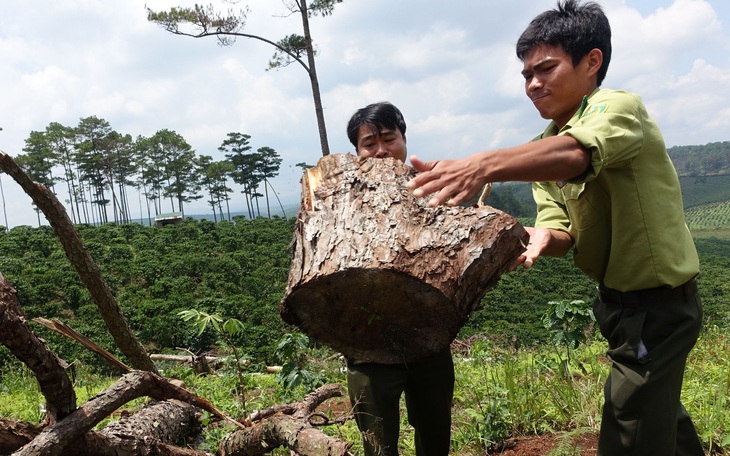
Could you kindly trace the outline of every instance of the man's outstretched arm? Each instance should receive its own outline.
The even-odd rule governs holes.
[[[570,136],[554,136],[511,148],[477,153],[462,159],[425,162],[412,155],[410,161],[419,174],[408,182],[407,186],[417,198],[434,194],[428,204],[434,206],[445,203],[454,206],[471,201],[486,183],[514,181],[526,182],[557,181],[569,180],[584,173],[590,165],[591,154]]]

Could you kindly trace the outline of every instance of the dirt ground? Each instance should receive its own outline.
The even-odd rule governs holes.
[[[502,449],[491,451],[484,456],[543,456],[556,447],[556,435],[537,436],[521,437],[508,440]],[[597,453],[597,434],[583,434],[577,437],[573,445],[580,447],[580,456],[595,456]]]

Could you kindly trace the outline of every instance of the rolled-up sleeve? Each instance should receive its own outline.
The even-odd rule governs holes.
[[[624,92],[613,92],[611,99],[601,99],[599,95],[596,99],[592,99],[583,114],[567,129],[562,130],[559,135],[571,136],[591,153],[591,166],[588,171],[574,181],[585,182],[592,180],[605,168],[623,166],[635,157],[641,149],[643,142],[643,127],[641,123],[642,117],[639,112],[641,104],[641,100],[637,95]]]

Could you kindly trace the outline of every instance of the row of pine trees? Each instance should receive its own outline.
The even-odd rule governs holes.
[[[150,225],[155,216],[170,212],[185,213],[185,204],[205,198],[212,211],[215,220],[231,219],[230,203],[235,191],[229,186],[234,183],[240,186],[249,218],[272,215],[270,195],[276,196],[270,181],[278,174],[282,160],[273,148],[261,147],[254,151],[250,143],[251,135],[235,132],[228,133],[218,149],[226,158],[217,161],[210,155],[198,154],[184,138],[175,131],[163,129],[148,137],[122,134],[114,130],[106,120],[92,116],[80,119],[78,126],[71,127],[55,122],[49,124],[44,131],[32,131],[26,140],[23,153],[14,157],[18,164],[36,181],[58,194],[62,191],[68,198],[62,198],[74,223],[102,224],[107,223],[123,224],[132,222],[132,208],[138,209],[141,218],[146,216]]]

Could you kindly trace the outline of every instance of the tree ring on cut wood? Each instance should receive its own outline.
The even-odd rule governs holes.
[[[473,311],[480,307],[481,300],[524,249],[529,235],[513,217],[491,207],[428,207],[426,198],[416,198],[406,188],[406,182],[416,174],[413,168],[395,159],[366,159],[347,154],[324,156],[316,166],[308,170],[302,180],[302,202],[295,227],[292,245],[292,259],[286,292],[280,306],[282,318],[317,340],[358,361],[385,363],[408,362],[445,350]]]

